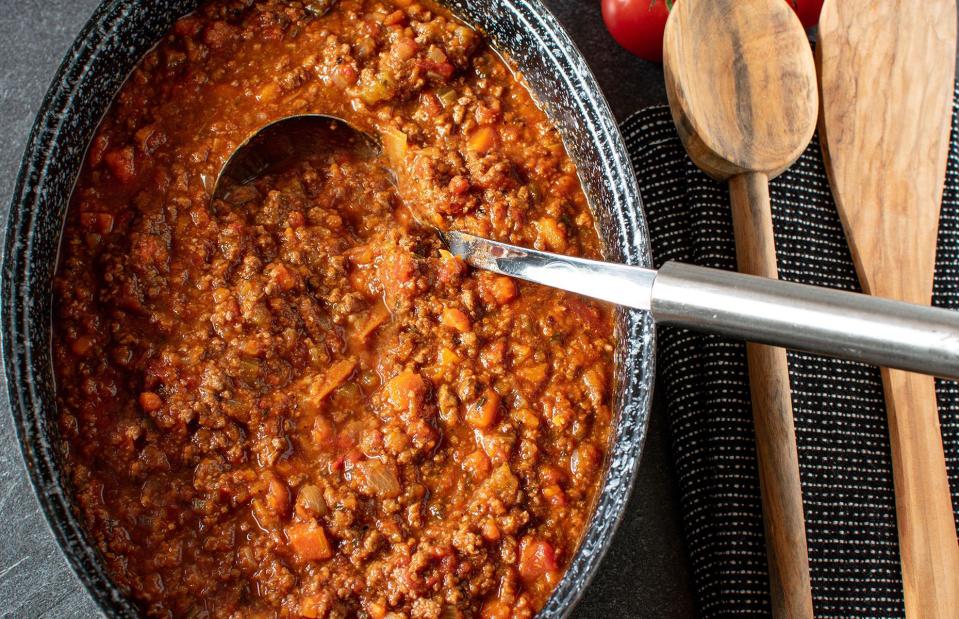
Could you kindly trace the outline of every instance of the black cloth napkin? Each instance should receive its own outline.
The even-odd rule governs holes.
[[[790,351],[789,358],[815,613],[823,617],[904,617],[888,428],[878,368]],[[770,603],[757,468],[743,343],[665,326],[659,329],[658,383],[667,403],[674,464],[679,484],[684,531],[700,615],[707,617],[769,615]],[[710,180],[687,158],[666,107],[654,107],[636,113],[621,125],[639,182],[652,239],[653,256],[657,266],[669,260],[734,270],[735,252],[726,185]],[[770,189],[780,276],[784,280],[851,290],[860,289],[823,166],[819,143],[816,137],[795,165],[772,182]],[[959,309],[959,146],[957,142],[958,102],[954,102],[952,136],[938,242],[934,305]],[[959,384],[937,380],[937,395],[955,512],[959,510]]]

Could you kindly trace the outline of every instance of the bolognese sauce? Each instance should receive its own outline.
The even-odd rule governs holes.
[[[610,400],[614,339],[609,309],[576,296],[472,270],[444,250],[427,222],[523,245],[598,258],[599,242],[577,175],[554,126],[483,37],[428,0],[213,0],[179,21],[134,70],[98,129],[71,201],[56,279],[54,345],[62,449],[78,512],[114,579],[150,617],[529,617],[541,609],[575,552],[599,485],[611,421]],[[347,153],[320,153],[211,202],[212,183],[229,155],[256,129],[278,118],[301,113],[334,114],[381,138],[388,163],[399,171],[401,191],[381,160],[358,160]]]

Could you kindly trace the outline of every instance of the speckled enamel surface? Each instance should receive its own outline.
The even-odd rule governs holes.
[[[71,566],[109,617],[138,617],[138,611],[111,582],[70,507],[70,495],[61,478],[55,438],[56,416],[50,348],[51,285],[64,215],[83,156],[98,123],[129,71],[176,19],[196,6],[196,0],[113,0],[102,3],[75,42],[58,73],[40,111],[24,157],[8,221],[4,246],[2,281],[2,344],[10,407],[34,487],[53,530]],[[648,240],[636,182],[620,135],[602,95],[583,58],[553,17],[535,0],[447,0],[448,4],[468,21],[479,26],[512,59],[560,131],[580,174],[610,259],[645,266],[650,264]],[[617,318],[621,345],[617,352],[617,407],[619,419],[597,507],[579,551],[541,616],[565,616],[581,596],[612,538],[629,497],[645,435],[652,390],[654,334],[651,319],[644,313],[623,310]]]

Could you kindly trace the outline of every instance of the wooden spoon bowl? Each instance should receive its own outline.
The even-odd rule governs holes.
[[[761,172],[770,178],[777,176],[794,162],[808,145],[815,131],[818,113],[818,100],[815,65],[808,41],[800,23],[786,3],[773,0],[685,0],[675,4],[664,37],[664,65],[667,91],[674,119],[684,144],[694,162],[709,175],[720,180],[751,172]]]

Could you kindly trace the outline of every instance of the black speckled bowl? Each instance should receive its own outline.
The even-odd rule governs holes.
[[[99,122],[128,73],[177,18],[193,10],[198,0],[106,0],[101,4],[72,47],[51,86],[35,124],[21,168],[5,236],[2,279],[2,345],[10,406],[32,482],[47,518],[72,568],[109,617],[139,617],[138,609],[112,581],[72,509],[70,491],[61,474],[50,345],[51,285],[65,212],[86,148]],[[537,0],[445,0],[456,13],[487,32],[496,46],[512,59],[525,76],[536,97],[559,128],[566,145],[579,170],[584,189],[595,214],[608,259],[646,266],[650,264],[648,238],[636,182],[624,146],[607,104],[582,56],[557,22]],[[611,540],[631,490],[644,439],[652,389],[654,333],[651,319],[644,312],[620,311],[618,318],[618,365],[615,398],[618,421],[596,509],[581,546],[541,616],[567,615],[587,586]]]

